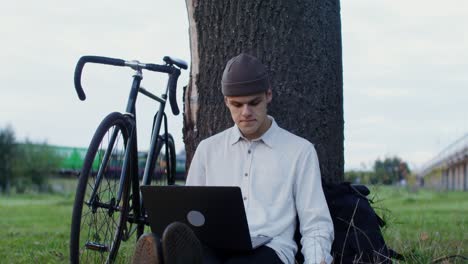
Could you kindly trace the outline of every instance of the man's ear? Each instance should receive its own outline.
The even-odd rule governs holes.
[[[228,100],[226,96],[224,96],[224,101],[226,106],[228,106]]]
[[[270,103],[272,100],[272,91],[270,87],[266,92],[266,95],[267,103]]]

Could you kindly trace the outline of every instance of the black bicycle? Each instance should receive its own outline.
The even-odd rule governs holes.
[[[148,222],[139,188],[141,179],[141,185],[149,185],[153,181],[160,185],[171,185],[175,183],[176,161],[174,141],[167,128],[167,118],[164,111],[169,91],[169,100],[172,110],[175,115],[179,114],[176,98],[176,91],[177,81],[182,69],[187,69],[187,64],[183,61],[167,56],[163,58],[165,64],[161,65],[97,56],[82,56],[76,65],[74,79],[76,92],[81,100],[85,100],[86,96],[81,85],[81,77],[83,68],[86,63],[94,63],[118,66],[126,66],[131,68],[135,71],[125,113],[114,112],[110,114],[101,122],[92,139],[80,174],[74,203],[71,228],[70,249],[70,262],[75,263],[111,263],[115,261],[121,241],[126,241],[136,233],[136,238],[141,236]],[[155,113],[149,150],[146,157],[137,150],[137,133],[135,104],[139,93],[144,95],[160,103],[159,110]],[[140,86],[143,77],[142,70],[146,70],[168,74],[167,86],[164,93],[159,97]],[[139,160],[146,160],[139,167]],[[163,125],[164,132],[160,134]]]

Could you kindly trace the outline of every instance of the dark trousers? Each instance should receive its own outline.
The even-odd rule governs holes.
[[[274,250],[266,246],[262,246],[254,250],[246,252],[236,252],[228,251],[216,250],[206,247],[203,248],[203,263],[208,264],[245,264],[267,263],[276,264],[284,264],[277,255]]]

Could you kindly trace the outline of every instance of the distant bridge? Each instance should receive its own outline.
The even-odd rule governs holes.
[[[448,190],[461,190],[468,191],[468,132],[465,135],[448,146],[437,155],[425,164],[418,174],[419,177],[426,186],[430,186]]]

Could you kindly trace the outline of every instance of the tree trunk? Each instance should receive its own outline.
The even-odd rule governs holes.
[[[273,116],[280,126],[312,142],[317,149],[323,178],[327,181],[338,182],[343,180],[344,162],[343,143],[344,137],[341,40],[340,5],[338,0],[272,0],[268,1],[256,0],[242,1],[186,0],[189,18],[191,49],[191,71],[189,84],[185,91],[184,106],[184,139],[187,155],[187,168],[200,141],[233,125],[233,122],[224,103],[220,82],[224,66],[230,58],[243,52],[256,56],[266,65],[269,70],[273,93],[273,101],[269,108],[269,114]]]

